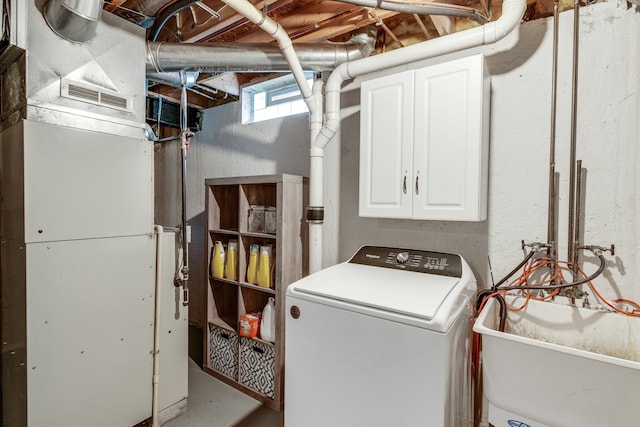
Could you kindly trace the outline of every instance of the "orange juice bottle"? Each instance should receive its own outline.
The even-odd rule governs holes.
[[[258,261],[260,249],[260,246],[257,244],[251,244],[250,249],[249,260],[247,270],[247,282],[249,283],[256,284],[257,282]]]
[[[229,240],[226,256],[225,273],[225,277],[230,280],[237,280],[236,269],[237,241]]]
[[[225,254],[223,245],[221,241],[214,241],[214,252],[212,261],[210,269],[212,277],[219,278],[223,278],[224,274],[224,262]]]
[[[259,263],[258,272],[257,282],[259,286],[267,288],[271,288],[271,269],[270,262],[271,248],[267,246],[262,246],[260,249]]]

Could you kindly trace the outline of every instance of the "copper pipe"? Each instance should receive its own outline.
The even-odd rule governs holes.
[[[555,219],[557,192],[555,176],[556,115],[557,97],[558,59],[558,35],[559,1],[555,0],[554,5],[553,51],[552,72],[552,91],[550,145],[549,176],[548,216],[547,236],[547,240],[549,244],[548,254],[551,261],[550,266],[551,276],[554,277],[557,258],[557,227]]]
[[[399,45],[400,48],[404,47],[403,43],[399,40],[387,25],[382,21],[381,21],[377,24],[382,27],[387,34],[392,38],[394,42]]]
[[[423,33],[428,41],[430,39],[432,38],[422,20],[419,15],[414,13],[413,16],[416,21],[423,32]]]
[[[576,166],[576,171],[577,175],[576,186],[575,219],[574,251],[572,262],[572,272],[574,279],[577,279],[579,270],[578,266],[579,256],[579,248],[581,247],[580,240],[581,209],[582,199],[582,161],[578,159]]]
[[[576,177],[576,142],[577,138],[576,134],[577,112],[577,96],[578,74],[579,29],[579,8],[580,10],[579,0],[574,0],[574,21],[573,44],[573,62],[572,85],[571,114],[571,131],[570,164],[569,196],[568,229],[568,252],[567,261],[574,259],[574,253],[577,249],[574,246],[575,209]],[[575,272],[573,280],[577,279]]]

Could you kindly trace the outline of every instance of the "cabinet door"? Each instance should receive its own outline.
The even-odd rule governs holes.
[[[412,187],[414,195],[412,217],[416,219],[461,221],[481,221],[486,219],[488,120],[489,81],[482,54],[417,70],[415,76],[414,159],[413,163],[414,173]]]
[[[411,198],[410,183],[412,174],[411,167],[411,150],[413,135],[412,113],[413,107],[413,71],[409,71],[364,82],[361,87],[361,127],[359,201],[359,215],[365,217],[409,218],[411,213]]]

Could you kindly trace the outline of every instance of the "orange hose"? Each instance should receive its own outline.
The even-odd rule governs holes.
[[[530,282],[531,276],[542,268],[546,268],[551,262],[550,258],[540,257],[529,261],[522,267],[522,273],[509,283],[507,287],[530,286],[540,286],[540,290],[544,290],[544,285],[558,281],[563,281],[563,267],[568,268],[572,268],[572,263],[567,261],[556,261],[554,274],[549,278],[545,280],[537,282]],[[592,282],[588,282],[596,297],[614,311],[618,313],[634,317],[640,317],[640,304],[634,301],[626,299],[617,299],[610,302],[605,299],[597,290]],[[517,312],[524,309],[532,299],[542,301],[548,300],[558,295],[560,290],[556,288],[550,293],[542,297],[532,295],[530,290],[522,290],[525,296],[525,300],[521,306],[517,307],[507,307],[509,311]],[[506,290],[503,291],[499,290],[492,294],[488,295],[482,302],[478,312],[482,310],[487,300],[492,297],[498,294],[506,294]],[[623,310],[615,306],[613,303],[626,304],[631,310]],[[584,277],[588,277],[584,271],[580,269],[578,270]]]

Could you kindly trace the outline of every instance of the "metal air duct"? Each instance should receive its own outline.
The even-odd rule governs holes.
[[[160,72],[193,71],[209,72],[232,71],[261,71],[288,72],[290,67],[278,45],[264,44],[236,44],[228,43],[206,44],[194,44],[147,42],[146,66],[147,72]],[[370,31],[353,36],[349,42],[337,43],[332,42],[295,44],[295,50],[303,69],[315,71],[330,71],[342,63],[369,56],[374,49],[375,39],[375,32]]]
[[[45,6],[44,14],[46,22],[55,33],[61,37],[72,42],[80,43],[85,42],[92,38],[99,23],[104,0],[50,0]]]

